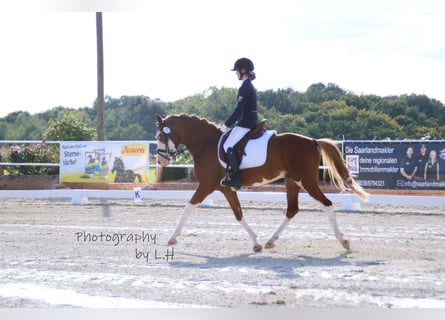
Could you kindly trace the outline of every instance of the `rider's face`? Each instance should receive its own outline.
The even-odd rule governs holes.
[[[240,80],[241,80],[241,74],[239,69],[236,70],[237,79]]]
[[[247,78],[248,77],[247,74],[247,70],[245,69],[238,69],[237,68],[236,73],[238,80],[243,80]]]

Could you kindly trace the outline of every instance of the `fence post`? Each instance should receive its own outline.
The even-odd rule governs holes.
[[[341,210],[346,211],[361,211],[361,205],[360,200],[357,200],[356,196],[352,194],[342,194],[341,209]]]
[[[82,192],[82,190],[72,190],[72,192],[71,203],[74,205],[84,205],[89,203],[88,197],[83,195]]]

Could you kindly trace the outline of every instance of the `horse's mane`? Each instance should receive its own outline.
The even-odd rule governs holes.
[[[167,117],[169,119],[176,119],[183,120],[190,119],[194,121],[198,121],[200,123],[205,124],[203,125],[214,127],[216,130],[218,127],[219,126],[215,123],[203,117],[198,116],[193,114],[189,115],[189,114],[182,113],[180,114],[174,114]]]

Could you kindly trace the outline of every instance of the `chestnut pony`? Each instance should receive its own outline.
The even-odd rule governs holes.
[[[319,171],[320,157],[328,168],[328,172],[332,182],[341,189],[347,190],[356,194],[366,202],[368,195],[353,179],[335,142],[329,139],[315,139],[292,133],[284,133],[272,136],[269,141],[266,162],[260,167],[241,170],[243,188],[263,185],[284,178],[287,196],[287,206],[284,219],[266,243],[264,248],[272,248],[286,226],[299,210],[298,197],[300,190],[304,190],[312,197],[321,203],[323,209],[328,215],[331,226],[337,239],[344,248],[350,250],[349,241],[344,238],[338,226],[331,202],[319,188]],[[251,229],[244,217],[236,191],[228,187],[220,185],[220,180],[226,175],[226,168],[222,167],[218,159],[217,150],[218,142],[222,134],[217,125],[205,119],[192,115],[181,114],[164,117],[157,115],[157,162],[162,166],[168,166],[170,162],[170,157],[177,153],[179,144],[184,145],[190,152],[194,160],[194,174],[199,184],[192,197],[184,208],[180,220],[167,245],[175,245],[185,223],[195,207],[199,205],[209,194],[216,190],[222,192],[230,205],[236,219],[245,229],[252,239],[255,251],[261,251],[262,247],[258,242],[256,233]]]

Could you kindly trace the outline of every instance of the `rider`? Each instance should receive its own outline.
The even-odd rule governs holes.
[[[253,71],[254,67],[253,63],[250,59],[244,58],[240,58],[235,63],[232,71],[236,71],[237,79],[243,82],[238,91],[237,104],[233,112],[221,127],[221,131],[225,132],[229,128],[234,126],[223,146],[225,152],[226,152],[228,160],[227,174],[225,178],[221,181],[221,185],[233,187],[238,190],[242,184],[238,166],[239,166],[234,151],[234,147],[251,129],[255,128],[258,124],[257,106],[256,91],[251,82],[257,77]]]

